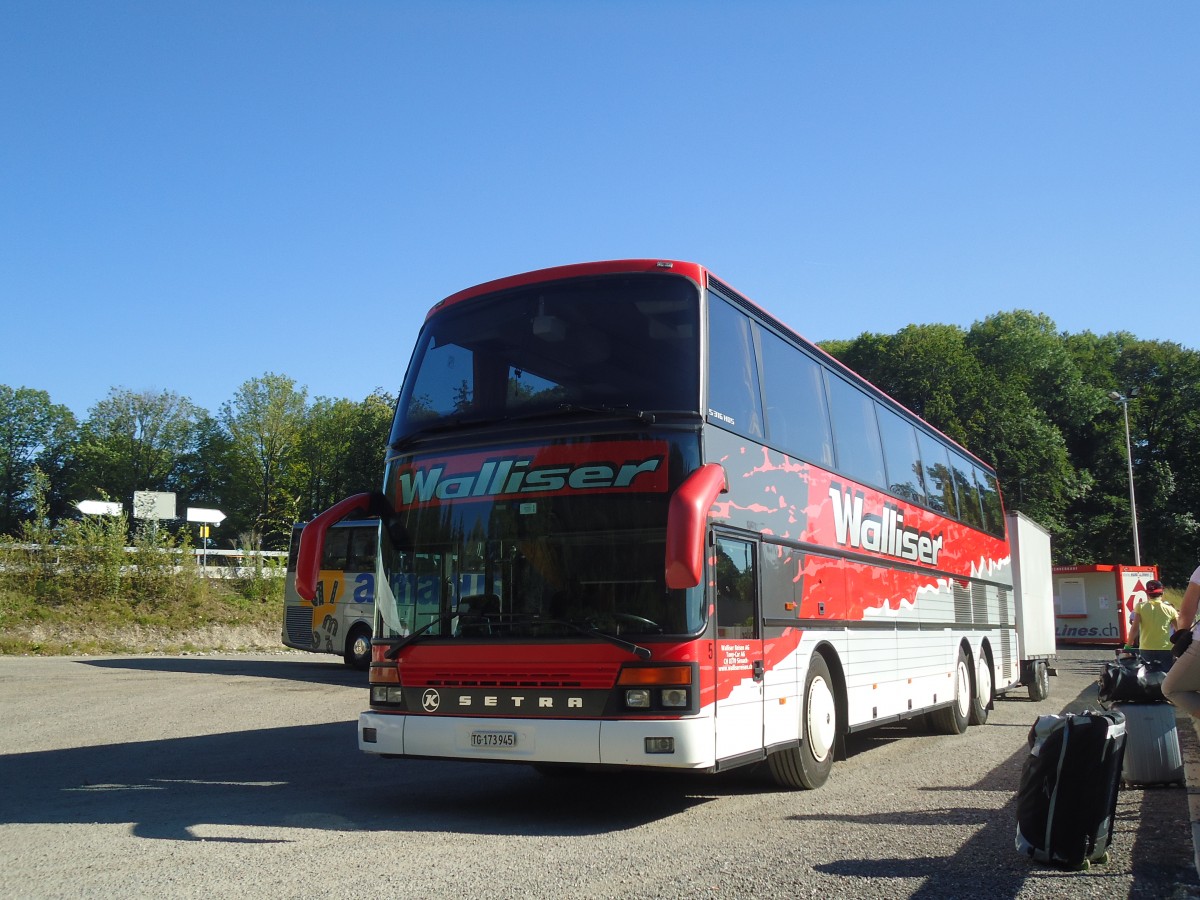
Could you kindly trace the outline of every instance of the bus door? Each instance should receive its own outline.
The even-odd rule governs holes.
[[[716,628],[715,646],[716,692],[716,759],[722,760],[749,755],[761,755],[763,744],[763,712],[765,668],[758,589],[758,546],[756,541],[718,533],[715,538],[715,569],[712,586]]]

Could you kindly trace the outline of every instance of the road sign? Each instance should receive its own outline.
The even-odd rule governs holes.
[[[202,508],[188,507],[186,513],[186,517],[187,521],[218,525],[226,518],[226,514],[218,510]]]
[[[162,520],[176,519],[176,495],[172,492],[146,491],[134,491],[134,516],[139,519]]]
[[[79,501],[76,505],[79,511],[86,515],[120,515],[123,511],[123,505],[118,502],[97,501],[91,500]]]

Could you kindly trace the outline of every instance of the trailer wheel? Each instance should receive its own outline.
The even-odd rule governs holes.
[[[1049,677],[1048,666],[1044,660],[1035,660],[1031,662],[1032,677],[1028,685],[1030,699],[1035,702],[1041,702],[1049,697]]]
[[[938,733],[953,735],[963,734],[968,726],[971,706],[974,700],[971,688],[972,682],[969,662],[966,654],[960,646],[954,674],[954,697],[951,705],[932,711],[929,715],[930,726]]]

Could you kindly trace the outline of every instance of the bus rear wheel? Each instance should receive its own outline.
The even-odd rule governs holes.
[[[947,706],[929,713],[929,723],[932,729],[939,733],[953,735],[964,734],[969,724],[970,707],[973,701],[972,686],[969,659],[964,651],[960,646],[954,673],[954,691],[953,702]]]
[[[789,788],[816,789],[827,781],[832,765],[837,734],[837,715],[833,684],[827,663],[820,654],[814,654],[810,663],[805,683],[801,724],[801,746],[771,753],[767,759],[769,770],[778,785]]]
[[[371,630],[364,626],[359,626],[352,630],[348,637],[344,653],[344,661],[347,666],[364,670],[368,668],[371,660]]]
[[[976,669],[975,689],[970,706],[969,725],[981,725],[986,724],[993,699],[993,681],[991,660],[986,650],[980,653],[979,663]]]

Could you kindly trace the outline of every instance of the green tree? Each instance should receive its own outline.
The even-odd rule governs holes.
[[[293,465],[306,415],[307,389],[297,388],[292,378],[267,372],[261,378],[252,378],[241,385],[232,400],[222,405],[221,420],[231,439],[237,475],[255,486],[256,504],[254,526],[264,537],[264,543],[271,547],[286,546],[297,511],[297,494],[292,483]]]
[[[350,454],[355,404],[350,400],[319,397],[309,407],[297,445],[296,466],[302,489],[298,514],[301,519],[307,519],[345,497],[345,466]]]
[[[65,406],[53,404],[47,392],[26,387],[15,388],[0,384],[0,534],[14,534],[22,522],[34,513],[32,485],[35,469],[41,469],[49,475],[61,469],[61,448],[68,443],[76,425],[75,417]]]
[[[347,496],[379,488],[382,479],[385,450],[395,403],[395,399],[378,389],[358,404],[344,399],[317,398],[309,408],[299,446],[297,463],[304,483],[299,512],[301,519],[307,519]]]
[[[1068,507],[1082,492],[1087,482],[1074,468],[1063,431],[1090,421],[1101,407],[1094,389],[1084,384],[1080,373],[1050,317],[1023,310],[998,313],[972,325],[965,343],[985,374],[985,388],[978,397],[980,407],[978,445],[986,447],[1003,485],[1007,485],[1008,508],[1020,509],[1049,529],[1060,542],[1068,533]]]
[[[242,530],[252,527],[255,521],[257,495],[252,484],[240,477],[231,477],[239,470],[232,439],[220,422],[207,413],[203,413],[197,421],[194,442],[180,461],[177,490],[186,505],[218,509],[226,514],[226,520],[214,528],[214,542],[237,548],[236,535]],[[198,539],[198,531],[192,530],[192,538]]]
[[[136,491],[175,491],[179,486],[184,458],[194,449],[198,421],[204,413],[187,399],[173,392],[134,391],[114,387],[107,396],[89,411],[89,417],[82,427],[76,453],[75,487],[83,499],[104,495],[119,499],[129,506]]]
[[[345,490],[347,494],[378,489],[382,483],[387,444],[396,403],[395,397],[378,388],[357,405],[352,418],[350,447],[345,469]]]

